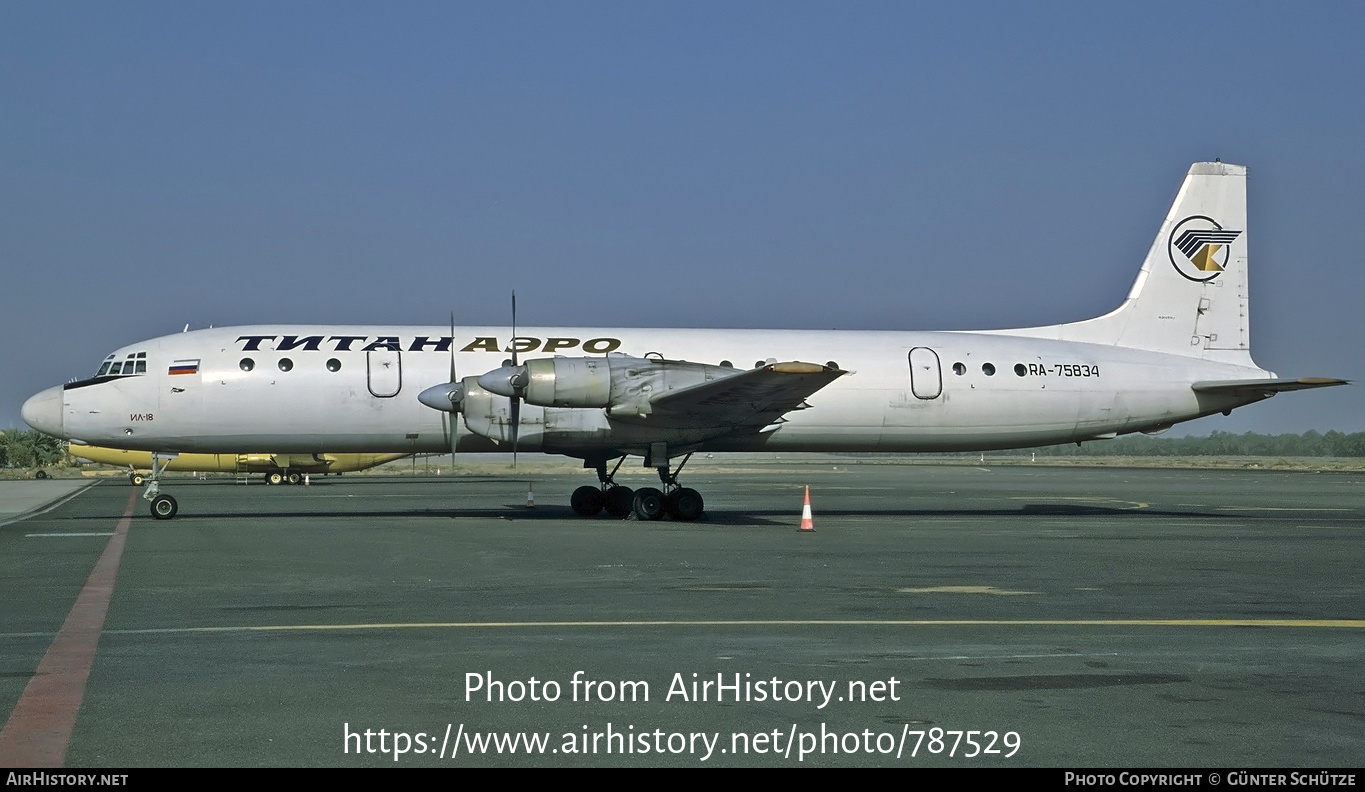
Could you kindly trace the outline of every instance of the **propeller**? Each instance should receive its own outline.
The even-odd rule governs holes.
[[[449,376],[450,383],[455,384],[460,382],[457,376],[455,349],[456,341],[454,312],[450,312],[450,340],[449,351],[450,355]],[[455,460],[457,441],[457,429],[458,423],[455,411],[449,414],[449,428],[451,459],[451,474],[454,475]],[[453,407],[455,404],[457,391],[452,389],[447,395]],[[459,387],[459,395],[462,396],[462,387]]]
[[[521,397],[524,393],[526,379],[524,375],[512,378],[513,395],[511,396],[510,409],[514,470],[517,470],[517,458],[519,435]],[[512,369],[518,369],[516,306],[515,289],[511,293],[512,327],[511,351],[512,355]]]
[[[455,330],[454,315],[452,311],[450,326],[450,382],[427,388],[417,395],[418,401],[429,407],[449,414],[448,423],[453,476],[458,434],[458,422],[457,413],[461,412],[464,393],[463,384],[457,379],[455,353]]]
[[[505,360],[503,366],[478,377],[480,387],[509,399],[509,415],[514,469],[516,468],[518,455],[521,405],[530,379],[530,374],[526,367],[520,364],[518,347],[515,291],[512,295],[512,337],[510,349],[511,359]],[[433,401],[439,401],[440,395],[432,397]],[[442,389],[448,386],[437,386]]]

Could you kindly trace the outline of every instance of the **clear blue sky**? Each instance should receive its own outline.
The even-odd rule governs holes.
[[[1362,377],[1365,282],[1356,240],[1365,174],[1365,7],[1358,3],[563,3],[329,3],[0,3],[0,277],[3,283],[0,426],[21,426],[19,404],[34,391],[92,372],[113,347],[192,326],[294,321],[444,324],[452,308],[463,322],[503,323],[513,287],[524,324],[969,329],[1053,323],[1101,314],[1122,300],[1190,162],[1216,158],[1249,165],[1253,348],[1258,363],[1285,376]],[[1191,431],[1365,431],[1365,387],[1295,394],[1189,425]]]

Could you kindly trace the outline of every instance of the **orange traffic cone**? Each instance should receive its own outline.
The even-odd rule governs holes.
[[[528,489],[526,507],[529,508],[535,508],[534,496],[533,492],[532,483],[528,481]]]
[[[805,489],[805,499],[802,514],[802,519],[799,532],[814,532],[812,516],[810,504],[809,488],[808,484]]]

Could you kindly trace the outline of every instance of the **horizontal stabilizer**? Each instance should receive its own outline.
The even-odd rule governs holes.
[[[1350,384],[1347,380],[1328,378],[1309,377],[1289,380],[1275,379],[1237,380],[1196,382],[1191,387],[1196,393],[1205,393],[1235,395],[1258,395],[1266,397],[1282,392]]]

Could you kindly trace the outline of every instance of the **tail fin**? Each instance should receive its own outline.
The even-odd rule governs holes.
[[[1246,167],[1214,161],[1193,164],[1125,301],[1114,311],[1098,318],[1069,324],[1026,330],[1019,333],[1156,351],[1221,362],[1250,365],[1247,260]]]

